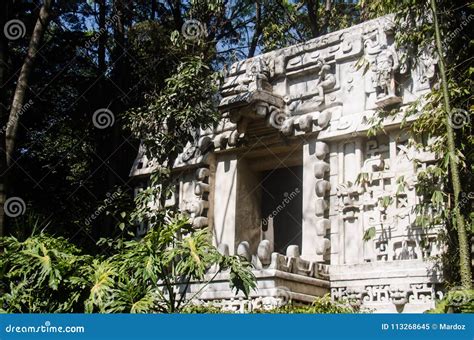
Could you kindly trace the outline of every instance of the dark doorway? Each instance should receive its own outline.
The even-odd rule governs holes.
[[[289,245],[298,245],[301,250],[302,240],[302,166],[288,167],[262,172],[262,229],[265,239],[273,240],[274,247],[274,251],[285,255],[286,249]]]

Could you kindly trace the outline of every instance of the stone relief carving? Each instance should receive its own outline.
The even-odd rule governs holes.
[[[420,159],[423,159],[424,163],[429,162],[434,156],[415,151],[413,147],[406,147],[407,137],[391,135],[387,138],[379,138],[367,141],[365,145],[365,157],[357,181],[341,183],[336,189],[337,205],[337,211],[341,214],[343,221],[356,221],[362,225],[364,233],[373,228],[375,236],[371,239],[364,241],[364,258],[366,262],[379,261],[391,261],[421,259],[426,258],[426,254],[423,250],[422,239],[429,236],[416,227],[415,223],[414,210],[417,200],[415,189],[416,179],[416,168],[414,163],[420,164]],[[434,249],[428,252],[433,254]]]
[[[196,302],[197,305],[217,307],[224,312],[237,313],[250,313],[257,310],[266,311],[289,304],[292,299],[292,294],[289,288],[283,286],[275,288],[272,296],[259,296],[247,299],[242,297],[210,301],[205,301],[201,300]]]
[[[401,98],[396,95],[396,90],[395,73],[399,68],[398,56],[393,47],[388,47],[384,49],[376,56],[374,65],[375,69],[375,85],[377,101],[378,106],[382,107],[400,102]]]
[[[370,306],[379,303],[392,303],[397,307],[402,307],[408,303],[417,304],[434,302],[437,299],[442,299],[444,295],[442,291],[437,289],[436,288],[435,284],[427,283],[414,283],[416,284],[396,285],[387,284],[373,285],[367,285],[360,287],[349,287],[331,288],[331,295],[332,299],[337,300],[355,301],[360,305]]]
[[[357,101],[366,101],[362,109],[369,110],[404,103],[403,86],[408,86],[409,82],[401,82],[400,75],[414,78],[416,91],[424,91],[430,87],[430,80],[434,77],[436,61],[430,47],[423,50],[416,70],[409,75],[406,51],[402,48],[395,49],[393,34],[393,19],[389,16],[371,21],[341,32],[335,32],[309,42],[233,64],[228,70],[221,90],[222,98],[219,108],[223,112],[227,112],[232,121],[238,125],[247,126],[255,119],[263,118],[268,121],[268,126],[280,129],[285,136],[296,136],[309,133],[316,133],[324,129],[310,128],[311,116],[316,123],[318,114],[335,106],[341,106],[342,118],[350,102],[345,96],[358,92],[364,82],[367,98],[360,97]],[[369,68],[367,73],[357,69],[356,65],[361,57],[367,61]],[[346,130],[345,123],[353,123],[349,120],[341,118],[338,130]],[[230,138],[228,133],[217,137],[218,145]],[[245,128],[239,128],[239,138],[245,138]],[[236,147],[237,145],[227,144],[223,147]],[[332,120],[339,119],[333,115]],[[275,124],[275,115],[278,120]],[[340,71],[343,66],[345,71]]]
[[[335,55],[335,59],[338,63],[344,61],[348,59],[352,59],[361,55],[363,50],[362,38],[360,34],[356,33],[351,34],[346,32],[342,33],[340,38],[341,42],[340,47]]]
[[[192,225],[196,228],[204,228],[209,224],[207,215],[209,207],[208,196],[210,187],[209,186],[209,177],[210,173],[208,168],[199,168],[196,172],[196,180],[194,184],[194,193],[196,197],[195,199],[189,202],[184,202],[184,211],[190,215]]]
[[[338,211],[340,211],[344,220],[358,218],[361,207],[361,203],[359,201],[359,197],[363,192],[363,188],[350,183],[338,185],[337,189],[337,196],[339,200]]]
[[[151,160],[147,157],[143,143],[140,143],[139,149],[138,152],[136,159],[135,159],[130,172],[130,176],[139,176],[143,174],[149,173],[156,168],[157,165],[155,160],[151,159]]]
[[[324,264],[313,261],[308,261],[301,258],[299,247],[296,245],[291,245],[287,247],[286,255],[283,255],[276,252],[272,252],[272,247],[269,240],[261,240],[258,246],[256,255],[250,252],[250,245],[248,241],[243,241],[238,244],[236,253],[251,262],[256,269],[272,269],[295,274],[322,279],[328,279],[328,267]]]
[[[324,104],[326,104],[325,96],[327,92],[335,87],[336,83],[336,79],[335,72],[329,64],[323,59],[317,58],[312,72],[315,72],[316,80],[311,85],[307,86],[307,90],[303,93],[293,94],[295,95],[289,94],[284,97],[285,103],[287,106],[287,110],[291,113],[298,111],[304,112],[308,110],[315,110]]]
[[[316,225],[316,232],[317,236],[316,243],[316,254],[327,258],[329,254],[331,244],[330,239],[326,236],[331,227],[331,222],[328,218],[329,201],[328,198],[331,187],[327,176],[330,169],[330,165],[327,161],[329,150],[328,144],[321,142],[317,142],[315,148],[315,153],[317,160],[313,167],[316,180],[315,185],[316,196],[317,198],[315,204],[315,213],[318,218]]]
[[[272,87],[269,82],[270,78],[274,75],[274,59],[266,59],[262,57],[255,57],[250,65],[247,69],[247,76],[250,80],[248,90],[251,91],[256,90],[261,91],[263,90],[268,91],[272,91]]]
[[[426,90],[430,89],[430,81],[434,78],[435,74],[435,69],[438,59],[436,56],[435,48],[433,44],[430,44],[422,50],[418,59],[417,60],[417,77],[418,83],[417,90]]]
[[[357,101],[365,101],[362,111],[404,103],[403,86],[409,86],[399,81],[400,75],[411,76],[416,82],[416,91],[426,91],[434,75],[436,62],[430,48],[426,48],[420,56],[420,60],[417,70],[407,75],[406,51],[401,48],[396,49],[393,40],[393,20],[389,16],[359,25],[351,29],[333,33],[306,43],[270,53],[244,61],[236,63],[229,68],[221,90],[222,98],[219,106],[221,111],[226,112],[233,122],[242,126],[232,139],[245,139],[245,127],[255,119],[265,118],[269,127],[274,127],[287,136],[297,136],[310,133],[318,133],[326,128],[326,124],[311,125],[311,120],[316,123],[319,115],[336,106],[340,106],[341,116],[334,115],[328,120],[339,120],[338,130],[345,130],[354,123],[353,119],[343,118],[351,101],[344,96],[353,94],[359,96],[358,91],[365,84],[366,99],[360,97]],[[367,73],[357,69],[356,65],[361,57],[366,59],[369,66]],[[238,143],[223,145],[222,141],[230,140],[228,133],[217,137],[217,144],[226,147],[236,147]]]
[[[320,131],[327,127],[331,118],[332,111],[331,109],[327,109],[321,112],[318,111],[296,116],[289,116],[285,114],[280,111],[278,111],[277,117],[279,117],[280,130],[283,135],[287,136],[291,136],[303,134],[307,132],[311,132]],[[271,121],[273,122],[276,120],[271,117]]]
[[[212,142],[215,150],[219,150],[224,149],[228,146],[236,146],[241,136],[236,123],[232,122],[228,114],[224,114],[223,117],[218,124],[214,131],[214,135],[212,139]]]

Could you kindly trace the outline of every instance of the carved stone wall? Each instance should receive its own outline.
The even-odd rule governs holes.
[[[278,299],[282,274],[287,278],[284,283],[295,299],[306,301],[331,289],[333,298],[346,300],[381,311],[396,312],[404,311],[417,312],[432,308],[434,299],[442,295],[440,269],[430,261],[443,248],[436,240],[438,229],[423,230],[416,225],[414,208],[419,199],[415,191],[418,171],[429,166],[435,155],[415,149],[410,143],[415,139],[400,129],[403,113],[411,103],[430,90],[436,74],[436,61],[430,48],[424,50],[415,68],[407,62],[406,51],[394,45],[392,16],[386,16],[289,47],[238,62],[228,67],[221,88],[221,121],[214,127],[199,131],[196,145],[190,144],[176,162],[175,169],[180,185],[176,199],[181,209],[189,214],[196,228],[209,226],[212,230],[215,244],[224,253],[241,255],[253,263],[256,273],[260,273],[259,290],[250,301],[233,300],[230,292],[217,283],[201,300],[219,300],[228,308],[242,310],[266,297]],[[267,170],[270,163],[275,167],[301,166],[303,170],[302,181],[302,248],[289,244],[285,254],[273,253],[272,238],[261,231],[261,197],[254,188],[259,188],[258,171]],[[399,113],[382,121],[385,132],[369,139],[367,135],[371,119],[378,109],[393,109]],[[138,157],[131,175],[144,175],[146,159]],[[278,162],[268,163],[269,156],[276,158]],[[270,285],[274,291],[265,290]]]
[[[415,207],[419,200],[415,193],[416,175],[420,168],[425,168],[435,157],[429,153],[415,152],[414,148],[408,145],[408,137],[398,130],[388,134],[369,139],[365,138],[357,138],[352,142],[339,143],[339,181],[336,191],[337,202],[334,208],[341,218],[340,225],[344,240],[341,246],[345,251],[338,260],[337,264],[416,259],[426,259],[439,253],[439,245],[434,242],[437,231],[433,229],[428,233],[417,226],[415,222]],[[369,234],[376,236],[364,241],[363,236]],[[359,242],[353,242],[354,235]]]

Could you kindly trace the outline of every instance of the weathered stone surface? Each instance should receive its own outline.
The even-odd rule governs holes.
[[[290,299],[306,303],[330,290],[334,299],[346,300],[383,312],[421,312],[433,306],[435,298],[443,296],[438,287],[442,279],[439,268],[429,263],[429,257],[437,255],[442,247],[436,240],[436,227],[428,232],[416,227],[414,209],[418,199],[414,190],[418,171],[427,168],[435,155],[412,148],[408,135],[399,128],[406,107],[430,89],[436,62],[431,48],[423,51],[414,70],[403,63],[405,50],[395,48],[393,36],[393,18],[389,16],[377,19],[300,44],[268,53],[229,66],[221,91],[220,109],[222,117],[217,127],[199,131],[195,145],[189,144],[175,163],[175,174],[178,184],[174,199],[167,204],[176,204],[182,211],[187,212],[196,228],[210,227],[214,241],[222,253],[239,254],[253,263],[258,280],[258,288],[249,301],[235,300],[223,276],[200,296],[202,301],[222,300],[223,308],[241,311],[260,305],[278,305]],[[301,230],[302,240],[298,245],[289,238],[280,254],[272,250],[283,230],[291,228],[278,222],[280,214],[285,214],[298,195],[287,194],[277,199],[271,216],[262,216],[262,183],[275,169],[301,167],[301,201],[302,221],[291,221]],[[381,108],[396,109],[399,113],[382,121],[387,133],[370,138],[366,134],[375,111]],[[154,165],[145,158],[142,149],[130,173],[134,176],[145,176]],[[364,235],[370,231],[376,236],[364,242]],[[199,291],[197,282],[189,291]],[[403,181],[404,191],[397,190]]]

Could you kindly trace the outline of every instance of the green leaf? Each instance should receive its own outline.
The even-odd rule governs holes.
[[[368,241],[374,238],[376,234],[376,229],[375,227],[371,227],[364,231],[363,239],[364,241]]]

